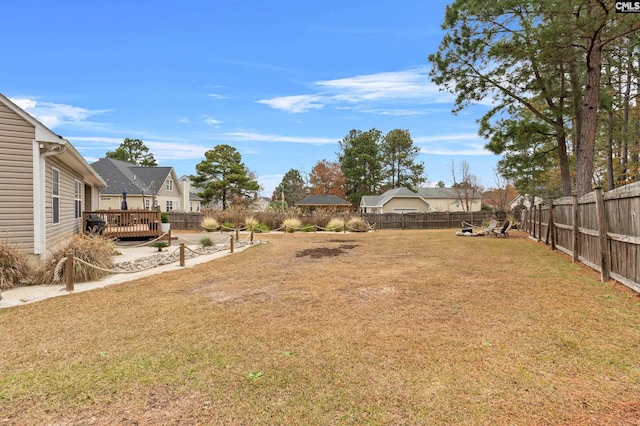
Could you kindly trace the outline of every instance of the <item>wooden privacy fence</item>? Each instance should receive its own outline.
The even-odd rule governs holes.
[[[366,222],[378,229],[431,229],[454,228],[460,228],[463,221],[478,226],[482,225],[482,223],[490,221],[494,213],[491,211],[480,211],[478,212],[439,212],[417,213],[386,213],[382,214],[364,213],[360,215]]]
[[[486,222],[490,221],[495,212],[489,211],[481,211],[477,212],[440,212],[418,213],[406,213],[402,214],[396,213],[379,214],[371,213],[354,214],[353,216],[359,216],[376,229],[425,229],[460,228],[463,221],[479,226]],[[171,228],[177,230],[200,230],[203,214],[199,213],[172,212],[170,214]],[[290,216],[280,213],[257,213],[247,212],[237,217],[219,218],[219,221],[242,222],[246,216],[250,216],[273,229],[280,227],[283,221]],[[333,216],[340,216],[339,214],[307,215],[297,215],[304,224],[312,224],[324,227]]]
[[[533,237],[571,256],[574,262],[579,261],[600,272],[602,282],[612,278],[640,293],[640,183],[636,183],[605,193],[600,187],[580,198],[576,196],[552,200],[546,205],[523,211],[520,226]]]

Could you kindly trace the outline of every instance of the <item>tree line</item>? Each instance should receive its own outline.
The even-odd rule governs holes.
[[[432,81],[456,96],[454,113],[477,102],[490,101],[493,107],[480,119],[480,133],[488,139],[487,149],[503,156],[498,165],[499,174],[513,182],[522,193],[548,193],[566,196],[575,191],[579,196],[589,192],[595,183],[611,188],[640,179],[640,112],[637,101],[640,72],[638,65],[640,21],[635,14],[616,13],[614,0],[538,0],[534,2],[521,0],[457,0],[448,6],[442,27],[445,33],[437,52],[430,55]]]
[[[325,159],[320,160],[312,169],[307,183],[303,178],[301,171],[294,169],[288,171],[279,185],[275,189],[271,199],[276,203],[284,203],[288,208],[309,195],[334,195],[347,200],[357,207],[363,195],[377,195],[387,190],[400,187],[414,189],[423,184],[426,180],[424,163],[416,160],[420,150],[415,147],[409,131],[400,129],[393,130],[384,135],[380,130],[373,128],[367,131],[353,129],[338,143],[337,162],[331,162]]]
[[[425,182],[424,164],[416,159],[420,149],[414,146],[409,130],[394,129],[383,136],[381,131],[374,128],[367,131],[352,130],[338,143],[337,162],[332,162],[325,159],[319,160],[309,173],[293,169],[289,170],[275,189],[272,197],[273,207],[278,210],[292,206],[309,195],[335,195],[358,205],[363,195],[376,195],[393,188],[404,187],[414,189]],[[205,159],[196,165],[196,172],[189,177],[204,205],[213,202],[220,203],[223,211],[232,206],[245,207],[258,197],[260,186],[254,173],[247,168],[237,150],[229,145],[221,144],[205,152]],[[114,151],[107,152],[107,157],[121,160],[144,166],[157,166],[153,155],[141,140],[128,138]]]

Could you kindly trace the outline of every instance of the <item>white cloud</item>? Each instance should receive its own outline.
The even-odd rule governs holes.
[[[40,102],[36,100],[25,98],[13,98],[12,101],[40,121],[46,126],[52,129],[64,125],[76,125],[83,126],[89,123],[88,118],[107,111],[108,110],[91,110],[71,105],[48,102]]]
[[[225,99],[228,97],[219,94],[213,93],[211,93],[206,96],[216,99]]]
[[[180,118],[179,118],[178,122],[181,123],[190,123],[190,119],[187,117],[182,117]]]
[[[415,109],[398,108],[394,106],[398,104],[425,105],[432,104],[453,103],[454,99],[451,94],[439,91],[439,87],[432,83],[428,75],[428,68],[423,66],[395,72],[385,72],[339,79],[318,81],[313,83],[318,92],[314,94],[292,95],[259,100],[258,103],[265,104],[275,109],[279,109],[294,113],[308,112],[312,109],[320,109],[327,105],[333,105],[337,108],[362,105],[367,108],[362,111],[388,115],[398,115],[403,111],[416,115]]]
[[[313,109],[322,109],[326,101],[326,97],[315,95],[299,95],[295,96],[290,96],[278,97],[270,99],[257,101],[258,103],[265,104],[275,109],[279,109],[295,113],[307,112]]]
[[[486,141],[475,133],[460,133],[458,134],[448,134],[413,138],[414,143],[420,148],[420,152],[424,154],[458,156],[478,156],[495,155],[484,148]]]
[[[204,122],[207,124],[211,124],[213,125],[220,124],[223,122],[212,117],[204,116],[205,117]]]
[[[231,132],[226,134],[226,136],[238,140],[254,142],[263,142],[286,143],[320,144],[335,144],[340,140],[339,138],[311,137],[281,136],[283,135],[264,134],[245,132]]]

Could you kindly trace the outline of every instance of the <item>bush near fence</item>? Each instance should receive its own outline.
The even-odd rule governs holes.
[[[266,225],[271,229],[278,229],[286,218],[297,217],[304,224],[314,225],[322,228],[326,227],[331,219],[335,217],[361,217],[364,221],[378,229],[427,229],[460,228],[463,221],[479,226],[491,220],[495,213],[490,211],[468,212],[445,212],[411,213],[400,214],[396,213],[378,214],[367,213],[359,214],[338,213],[319,210],[308,214],[224,211],[213,210],[198,212],[169,212],[172,230],[201,230],[201,223],[204,217],[213,217],[220,223],[230,223],[237,227],[243,227],[246,217],[253,217],[260,223]]]

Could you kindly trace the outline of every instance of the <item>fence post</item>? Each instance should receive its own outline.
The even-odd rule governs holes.
[[[573,251],[572,255],[573,263],[579,262],[579,223],[578,200],[577,193],[573,192],[572,195],[572,202],[573,224],[573,229],[572,233],[573,241]]]
[[[185,266],[185,243],[181,241],[180,246],[179,258],[180,260],[180,266],[183,267]]]
[[[239,241],[239,229],[237,226],[235,229],[235,240],[238,241]]]
[[[551,245],[551,249],[555,251],[555,239],[554,230],[555,226],[554,226],[553,203],[553,199],[548,199],[549,207],[549,211],[548,226],[546,238],[546,243]]]
[[[234,240],[232,236],[230,239],[230,253],[234,253]]]
[[[607,235],[608,229],[604,200],[603,191],[601,186],[597,186],[595,189],[596,199],[596,208],[598,224],[598,228],[600,251],[601,281],[605,282],[609,280],[609,266],[610,264],[609,255],[608,239]]]
[[[71,250],[67,253],[66,270],[66,290],[70,292],[74,290],[74,254]]]
[[[542,239],[542,204],[539,204],[537,210],[538,208],[538,241],[541,241]]]
[[[254,233],[253,229],[251,229],[250,234],[250,243],[253,244],[254,238]]]

